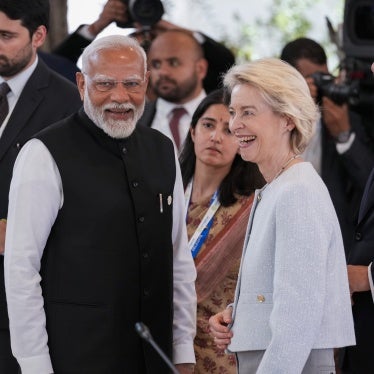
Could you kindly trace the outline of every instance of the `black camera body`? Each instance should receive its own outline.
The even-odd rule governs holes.
[[[318,90],[317,101],[320,102],[323,96],[328,97],[337,104],[340,105],[347,103],[352,106],[361,106],[369,104],[371,99],[374,99],[371,95],[363,95],[364,93],[362,90],[359,80],[352,80],[348,82],[340,83],[335,83],[336,78],[332,75],[327,73],[321,72],[317,72],[311,75]],[[370,102],[373,106],[374,101]]]
[[[162,17],[164,13],[164,8],[162,2],[159,0],[121,0],[126,4],[128,8],[128,22],[122,23],[117,22],[117,27],[127,28],[131,28],[134,26],[134,22],[139,23],[144,28],[150,28],[159,21]]]
[[[343,50],[346,56],[353,57],[365,60],[373,58],[374,54],[374,0],[346,0],[344,8],[343,37]]]
[[[344,73],[344,79],[342,83],[337,84],[334,77],[329,74],[319,72],[312,75],[318,90],[319,100],[322,96],[326,96],[338,104],[348,103],[355,111],[362,113],[371,112],[374,105],[374,79],[371,70],[371,63],[373,62],[374,50],[374,0],[345,0],[344,15],[342,48],[345,56],[341,62],[341,68]]]

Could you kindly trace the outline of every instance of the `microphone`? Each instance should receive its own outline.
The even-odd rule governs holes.
[[[149,329],[145,324],[141,322],[137,322],[135,325],[135,328],[140,337],[152,345],[152,346],[163,360],[169,367],[172,370],[173,374],[179,374],[179,373],[173,364],[170,360],[161,349],[154,340],[151,334]]]

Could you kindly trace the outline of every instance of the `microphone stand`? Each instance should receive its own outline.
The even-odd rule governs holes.
[[[170,360],[165,354],[154,340],[151,334],[149,329],[145,324],[141,322],[137,322],[135,325],[135,328],[140,337],[152,345],[152,346],[163,360],[169,367],[172,370],[173,374],[179,374],[179,373],[173,364]]]

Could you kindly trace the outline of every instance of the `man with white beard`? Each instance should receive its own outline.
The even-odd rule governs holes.
[[[135,324],[141,320],[149,327],[155,340],[174,363],[180,373],[193,373],[196,298],[194,283],[196,275],[192,258],[187,248],[182,180],[172,142],[156,130],[135,125],[143,112],[148,76],[145,52],[133,38],[122,36],[110,36],[94,40],[82,54],[82,73],[77,73],[77,83],[83,103],[81,110],[38,134],[24,146],[17,159],[11,186],[5,253],[5,278],[10,324],[12,350],[24,374],[75,373],[159,373],[168,371],[167,366],[152,348],[137,336]]]

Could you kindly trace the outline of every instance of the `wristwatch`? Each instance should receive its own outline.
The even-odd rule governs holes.
[[[344,131],[339,133],[335,138],[335,141],[338,143],[347,143],[350,138],[352,131],[350,130],[346,131]]]

